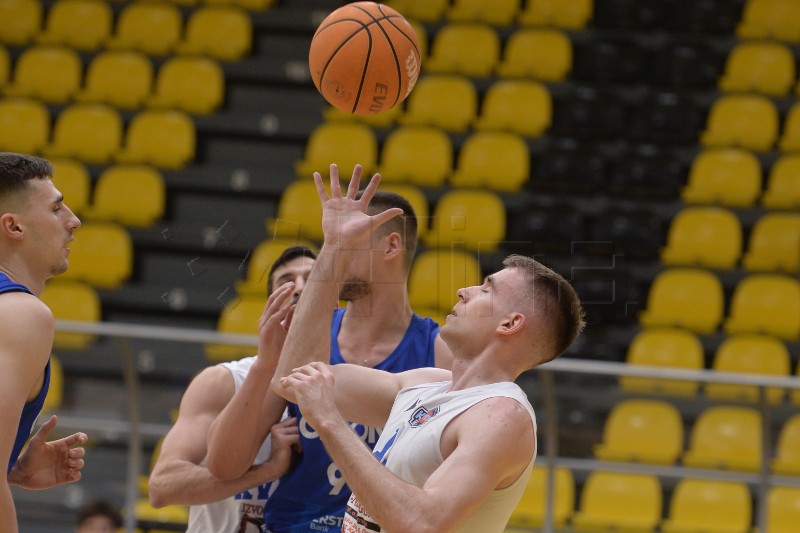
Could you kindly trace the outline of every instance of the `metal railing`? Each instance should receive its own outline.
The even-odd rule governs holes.
[[[762,532],[767,532],[766,497],[769,487],[774,484],[800,486],[800,477],[781,476],[773,475],[770,468],[771,432],[769,425],[771,408],[766,398],[766,389],[775,387],[800,391],[800,379],[793,377],[779,378],[704,370],[698,371],[640,366],[620,363],[567,359],[562,358],[548,363],[533,371],[541,380],[546,418],[543,460],[548,464],[547,489],[547,510],[542,531],[549,533],[553,532],[554,477],[555,467],[562,466],[579,471],[590,471],[598,469],[626,472],[652,473],[659,476],[680,478],[687,476],[739,481],[757,487],[759,505],[756,524]],[[761,391],[759,404],[762,414],[762,464],[758,473],[604,461],[589,459],[560,457],[558,447],[558,422],[556,396],[557,387],[554,377],[556,373],[581,374],[618,378],[622,376],[755,386]],[[168,429],[167,425],[142,423],[139,395],[139,376],[129,343],[133,339],[254,346],[258,343],[255,335],[222,334],[212,331],[183,328],[112,323],[93,323],[58,320],[56,326],[57,331],[113,337],[119,339],[124,383],[127,390],[128,422],[110,423],[108,419],[97,420],[95,427],[90,418],[59,417],[66,426],[127,431],[128,437],[124,522],[126,532],[132,532],[136,529],[135,504],[138,498],[138,477],[142,469],[142,435],[161,437]]]

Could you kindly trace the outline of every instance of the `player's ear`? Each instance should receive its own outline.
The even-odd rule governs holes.
[[[12,239],[21,239],[23,234],[23,229],[19,222],[17,215],[8,212],[0,216],[0,231],[6,236]]]
[[[400,234],[397,232],[391,232],[386,235],[385,242],[385,254],[387,258],[392,257],[403,254],[404,248],[403,243]]]
[[[498,326],[497,331],[502,334],[506,335],[520,332],[523,328],[525,324],[526,318],[524,314],[519,312],[514,312],[506,315]]]

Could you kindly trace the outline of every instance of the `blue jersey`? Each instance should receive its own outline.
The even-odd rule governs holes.
[[[345,508],[351,492],[344,482],[342,475],[327,453],[317,433],[308,425],[296,404],[289,404],[289,415],[298,418],[302,453],[294,468],[280,480],[276,489],[265,506],[265,520],[266,530],[272,533],[328,532],[340,532]],[[421,318],[415,314],[403,338],[391,354],[374,368],[395,373],[417,368],[435,366],[434,342],[439,330],[438,324],[429,318]],[[338,335],[345,309],[339,309],[334,312],[331,331],[331,364],[345,363],[339,349]],[[372,428],[357,424],[351,424],[356,434],[372,449],[380,436],[380,428]]]
[[[49,388],[50,372],[50,364],[49,358],[44,370],[44,381],[41,389],[38,395],[30,402],[25,404],[22,411],[14,445],[9,460],[7,472],[10,472],[29,437],[34,424],[42,409]],[[23,285],[12,282],[5,274],[0,273],[0,293],[13,292],[25,292],[32,295],[30,290]]]

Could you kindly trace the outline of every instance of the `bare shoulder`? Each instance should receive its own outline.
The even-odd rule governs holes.
[[[428,367],[405,371],[396,375],[401,389],[423,384],[446,381],[452,381],[452,372],[441,368]]]
[[[30,322],[34,325],[54,325],[54,318],[50,309],[38,298],[30,294],[22,292],[5,293],[0,300],[0,327],[9,330],[23,322]]]
[[[184,394],[180,406],[180,413],[188,415],[211,411],[220,412],[231,399],[235,392],[234,382],[231,373],[222,366],[214,365],[203,370],[192,380]]]
[[[49,357],[52,346],[55,327],[55,322],[52,312],[41,300],[27,293],[5,293],[0,300],[0,346],[4,353],[13,354],[17,359],[21,356],[33,356],[40,359]]]

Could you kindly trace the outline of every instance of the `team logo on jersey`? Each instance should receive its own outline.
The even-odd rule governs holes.
[[[440,409],[439,406],[432,408],[434,409],[429,410],[423,406],[420,406],[413,412],[409,420],[410,426],[416,428],[421,426],[426,423],[439,413]]]

